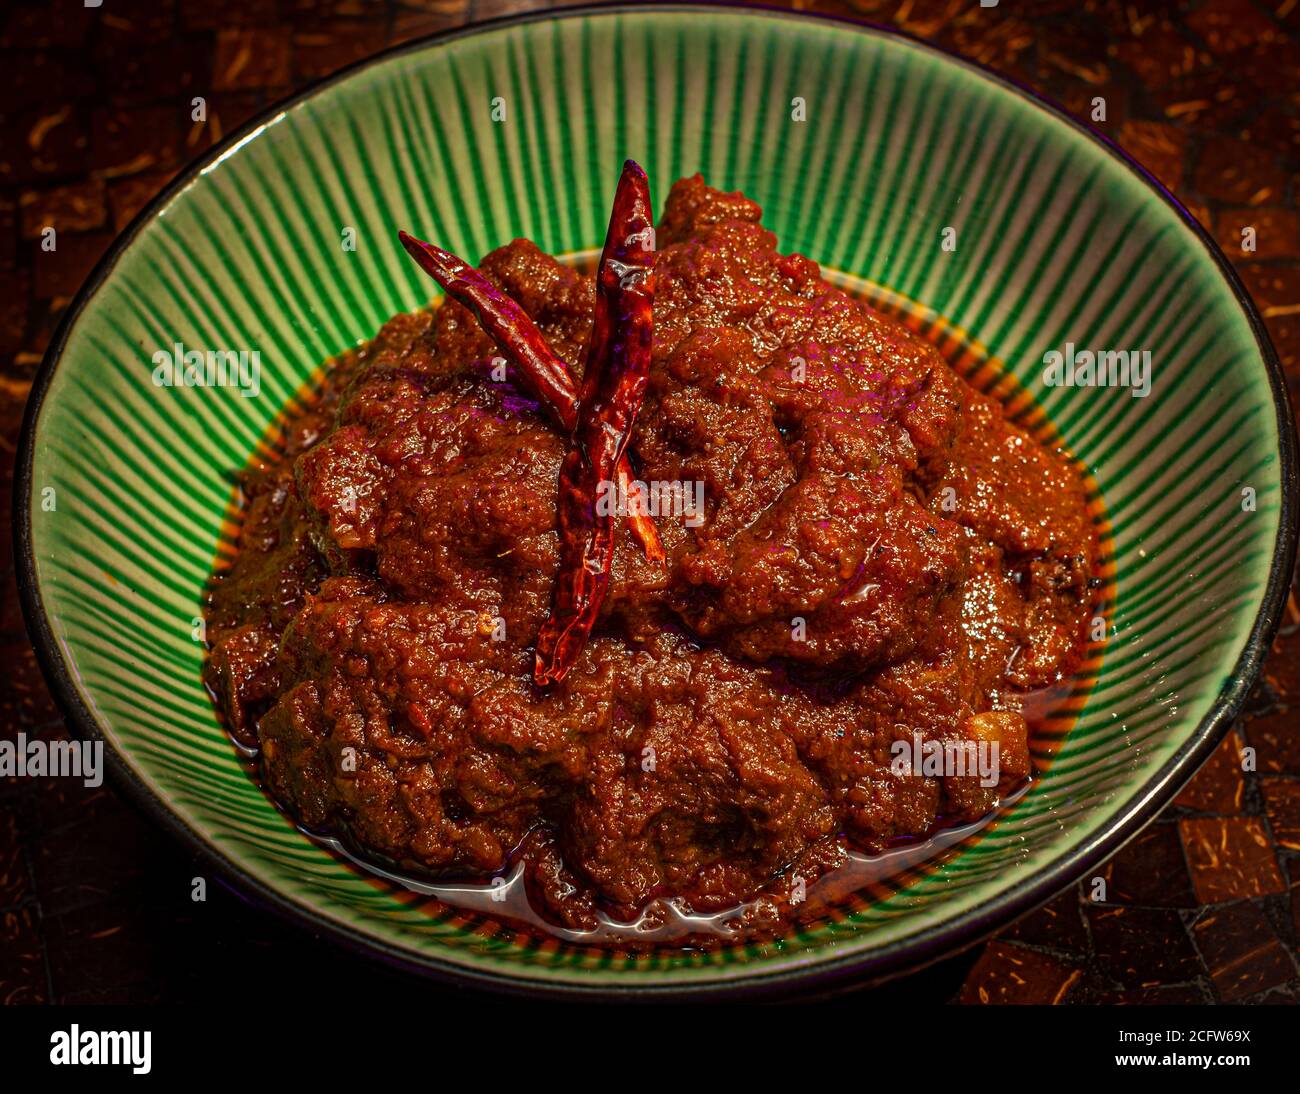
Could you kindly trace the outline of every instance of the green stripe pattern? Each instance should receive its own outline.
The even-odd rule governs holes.
[[[291,106],[204,167],[146,223],[76,320],[39,418],[31,507],[38,574],[50,622],[83,700],[132,771],[214,850],[287,899],[374,942],[443,966],[579,986],[717,984],[877,951],[979,909],[1108,825],[1201,723],[1238,660],[1263,592],[1279,521],[1278,434],[1264,367],[1244,314],[1200,243],[1146,184],[1098,147],[1030,101],[975,72],[901,40],[790,17],[734,12],[644,12],[578,15],[505,27],[396,55]],[[783,941],[707,954],[612,955],[526,940],[426,905],[361,877],[294,831],[242,771],[199,680],[203,649],[192,633],[231,495],[231,478],[319,363],[371,336],[389,315],[429,304],[432,284],[399,252],[399,226],[474,258],[517,235],[560,253],[596,247],[619,164],[628,155],[647,165],[658,201],[675,178],[692,172],[758,199],[783,246],[923,304],[1003,361],[1097,478],[1116,533],[1114,630],[1097,684],[1045,777],[1005,817],[931,873]],[[1042,354],[1065,346],[1151,350],[1154,388],[1145,400],[1117,388],[1044,387]],[[262,390],[155,386],[152,353],[180,342],[188,349],[258,350]],[[944,229],[955,228],[956,250],[941,248]],[[792,121],[795,98],[805,101],[806,121]]]

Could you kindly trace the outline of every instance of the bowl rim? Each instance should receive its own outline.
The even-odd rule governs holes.
[[[904,31],[854,17],[779,9],[732,0],[711,3],[654,1],[649,3],[581,4],[505,16],[416,38],[363,58],[275,102],[185,165],[116,237],[70,303],[44,355],[26,402],[15,465],[13,504],[15,567],[22,610],[39,664],[69,728],[86,741],[104,741],[108,775],[134,805],[197,856],[237,895],[289,922],[394,967],[452,985],[518,996],[597,1000],[769,997],[875,983],[911,972],[979,943],[999,928],[1037,908],[1111,856],[1142,830],[1217,746],[1239,714],[1278,627],[1291,583],[1296,551],[1297,442],[1286,379],[1266,329],[1244,285],[1214,239],[1161,182],[1110,138],[1077,120],[1053,100],[992,69]],[[869,952],[819,958],[802,967],[765,972],[760,960],[741,978],[691,983],[615,984],[585,985],[466,967],[371,937],[265,884],[187,824],[128,767],[81,698],[49,622],[37,578],[31,519],[32,476],[39,414],[75,322],[139,234],[184,187],[283,112],[381,63],[467,38],[525,24],[641,13],[746,15],[758,19],[783,19],[898,41],[944,64],[957,66],[1024,99],[1055,122],[1084,135],[1158,194],[1200,243],[1247,318],[1264,366],[1277,420],[1281,493],[1279,523],[1264,594],[1242,651],[1206,715],[1179,749],[1121,805],[1112,822],[1043,866],[1032,879],[988,903]]]

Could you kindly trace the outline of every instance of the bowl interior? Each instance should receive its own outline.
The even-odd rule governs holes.
[[[85,720],[106,738],[134,779],[254,889],[391,954],[473,975],[593,987],[715,985],[850,962],[879,964],[952,937],[1071,857],[1079,863],[1166,790],[1176,758],[1204,748],[1212,709],[1236,698],[1234,676],[1263,601],[1284,513],[1278,418],[1265,364],[1248,318],[1204,244],[1154,188],[1112,153],[1023,95],[977,71],[902,39],[799,18],[730,11],[665,12],[648,9],[522,21],[390,55],[293,103],[188,176],[141,222],[73,320],[33,425],[29,538],[43,615]],[[1115,604],[1101,674],[1045,776],[996,824],[942,866],[780,943],[709,954],[610,955],[530,941],[366,881],[302,837],[246,778],[201,686],[200,599],[215,558],[231,549],[222,532],[232,481],[280,411],[325,359],[371,336],[390,314],[428,304],[432,284],[400,253],[399,226],[473,258],[518,235],[556,253],[598,246],[617,167],[629,155],[647,166],[658,203],[674,178],[700,170],[711,184],[755,196],[782,245],[918,302],[1002,361],[1094,474],[1114,527]],[[1043,354],[1066,347],[1151,351],[1152,390],[1045,386]],[[154,353],[183,348],[258,352],[259,387],[157,387]]]

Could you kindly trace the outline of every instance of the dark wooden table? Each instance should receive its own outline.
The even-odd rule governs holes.
[[[36,666],[16,602],[9,531],[12,457],[31,380],[68,300],[115,235],[182,164],[274,100],[363,56],[432,31],[547,4],[448,0],[106,0],[96,9],[75,0],[9,0],[0,29],[0,460],[5,498],[0,499],[0,734],[66,735]],[[1294,599],[1249,714],[1162,816],[1105,867],[1108,903],[1072,889],[982,947],[871,992],[881,1002],[1298,1002],[1300,989],[1300,615]],[[1300,372],[1300,1],[1209,0],[1182,4],[1065,0],[980,7],[977,0],[861,0],[855,3],[793,3],[894,25],[987,64],[1059,101],[1086,121],[1094,95],[1106,97],[1109,117],[1099,127],[1157,174],[1219,239],[1261,308],[1298,400]],[[0,998],[7,1002],[236,1002],[255,984],[291,985],[320,1003],[363,988],[426,999],[440,990],[388,972],[283,925],[215,885],[202,905],[189,900],[191,879],[204,871],[108,787],[92,791],[71,780],[0,780]],[[190,99],[200,93],[209,101],[206,123],[190,124]],[[41,252],[37,237],[45,224],[58,228],[57,252]],[[1242,252],[1242,227],[1256,228],[1257,250]],[[1239,750],[1255,749],[1257,770],[1243,773]]]

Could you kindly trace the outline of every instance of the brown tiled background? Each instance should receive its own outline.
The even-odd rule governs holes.
[[[42,354],[71,297],[114,236],[178,169],[272,101],[361,57],[427,33],[546,4],[455,0],[110,0],[90,9],[80,0],[6,0],[0,37],[0,465],[8,496],[22,408]],[[1087,881],[980,948],[872,992],[889,1002],[1298,1002],[1300,992],[1300,613],[1293,598],[1250,714],[1162,816],[1105,867],[1106,901],[1094,901]],[[1105,96],[1109,117],[1097,127],[1145,163],[1217,237],[1256,299],[1290,378],[1293,402],[1300,382],[1300,0],[1208,0],[1186,3],[1055,0],[980,8],[977,0],[860,0],[792,4],[896,26],[981,61],[1049,95],[1086,120],[1093,96]],[[93,791],[63,781],[0,781],[0,998],[7,1002],[234,1001],[250,982],[292,984],[322,1002],[364,989],[424,1000],[436,990],[351,957],[263,914],[214,883],[205,904],[189,900],[191,879],[204,871],[108,787]],[[15,596],[6,496],[0,542],[0,734],[65,735],[26,639]],[[37,237],[47,224],[59,230],[57,251],[41,252]],[[207,122],[190,123],[194,95],[208,100]],[[1257,251],[1243,254],[1241,229],[1256,228]],[[1242,771],[1245,745],[1257,755],[1255,770]]]

